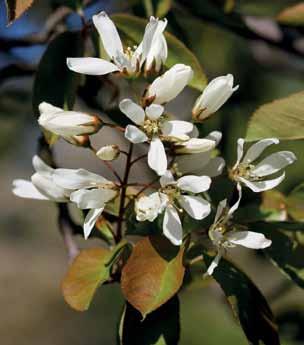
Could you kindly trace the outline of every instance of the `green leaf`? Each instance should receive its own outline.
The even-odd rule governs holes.
[[[34,1],[35,0],[6,0],[5,3],[6,3],[7,11],[8,25],[12,24],[12,22],[20,17],[24,12],[30,8]]]
[[[33,109],[36,116],[39,117],[39,111],[38,107],[40,103],[44,101],[56,106],[63,108],[71,109],[74,103],[77,89],[80,81],[80,75],[69,70],[66,65],[66,57],[72,57],[83,56],[83,40],[80,32],[65,32],[58,35],[48,46],[39,64],[33,88]],[[53,134],[47,133],[46,137],[47,137],[49,143],[53,143],[57,138]]]
[[[304,255],[304,246],[298,241],[296,236],[297,228],[297,223],[287,223],[285,226],[284,222],[276,223],[262,223],[257,223],[250,229],[253,231],[257,231],[261,232],[272,241],[272,245],[264,250],[264,251],[274,264],[286,275],[302,288],[304,288],[304,263],[303,259]],[[297,230],[303,232],[304,229],[304,225],[300,223]],[[288,231],[292,231],[292,234],[289,234]]]
[[[265,298],[259,290],[249,278],[246,274],[241,271],[232,263],[224,259],[222,259],[219,265],[215,270],[213,274],[214,279],[218,282],[226,296],[235,316],[239,321],[248,340],[253,345],[259,345],[260,341],[267,345],[279,345],[280,343],[277,329],[272,312]],[[204,252],[203,254],[207,267],[212,262],[213,258]]]
[[[143,320],[140,313],[127,302],[121,317],[119,328],[119,338],[118,345],[177,345],[179,341],[180,333],[179,300],[176,295],[155,311],[151,313]]]
[[[284,140],[291,140],[304,139],[304,92],[298,92],[300,93],[293,94],[285,98],[279,99],[260,107],[252,116],[249,122],[246,138],[247,141],[254,141],[266,138],[273,137]]]
[[[156,5],[156,9],[155,13],[156,17],[160,17],[159,18],[166,16],[166,15],[169,11],[172,5],[172,0],[158,0]]]
[[[182,284],[185,270],[183,263],[184,246],[178,247],[172,245],[167,239],[162,236],[146,237],[138,242],[135,246],[130,257],[127,262],[122,271],[121,286],[123,294],[129,303],[141,313],[144,318],[150,313],[158,308],[170,299],[178,291]]]
[[[96,291],[99,285],[103,283],[109,279],[111,266],[107,264],[111,258],[113,252],[102,248],[92,248],[90,249],[82,250],[78,256],[74,260],[68,270],[62,284],[62,289],[65,300],[73,309],[80,311],[87,310]]]
[[[286,8],[279,13],[277,17],[277,21],[280,23],[295,26],[303,26],[304,24],[304,3],[302,2],[300,3]]]
[[[287,206],[288,208],[288,212],[291,216],[294,219],[298,221],[304,221],[304,183],[302,183],[294,189],[292,191],[288,196],[286,199]]]
[[[174,36],[166,31],[165,35],[168,45],[168,56],[165,66],[169,68],[178,63],[183,63],[187,65],[191,66],[194,72],[194,76],[189,85],[190,86],[201,91],[206,85],[207,79],[197,59],[193,53],[180,41]],[[123,14],[112,15],[112,18],[119,30],[124,34],[131,39],[138,45],[142,39],[145,27],[147,22],[139,17]]]

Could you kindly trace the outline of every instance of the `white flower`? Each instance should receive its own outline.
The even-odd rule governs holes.
[[[99,175],[90,172],[84,169],[56,169],[53,175],[53,179],[56,184],[68,190],[71,190],[70,199],[72,202],[76,203],[78,208],[83,209],[90,209],[85,218],[83,227],[84,229],[84,236],[86,240],[88,238],[96,222],[103,211],[106,204],[108,202],[117,196],[118,192],[116,185],[112,182]]]
[[[159,175],[163,175],[167,169],[167,159],[164,146],[162,141],[181,141],[189,139],[188,133],[192,132],[193,124],[188,122],[175,120],[171,121],[166,120],[163,114],[164,109],[163,106],[156,104],[152,104],[144,109],[129,99],[125,99],[121,101],[119,106],[121,111],[138,126],[130,125],[126,126],[125,137],[134,144],[150,141],[150,145],[148,155],[148,165]]]
[[[103,160],[110,161],[117,159],[120,153],[120,150],[118,146],[116,145],[108,145],[103,147],[102,147],[97,151],[96,156]]]
[[[187,154],[176,156],[175,163],[175,169],[182,174],[187,174],[191,173],[197,175],[204,175],[208,176],[213,177],[217,176],[221,174],[225,165],[225,160],[221,157],[212,157],[213,148],[218,145],[220,141],[222,136],[221,132],[213,131],[208,136],[201,140],[207,141],[213,143],[210,148],[210,149],[204,152],[194,153],[196,152],[188,152],[192,154]],[[193,138],[189,140],[196,139]]]
[[[69,140],[70,137],[83,135],[86,134],[91,134],[97,132],[100,128],[102,124],[98,117],[75,111],[65,111],[62,109],[45,102],[41,102],[39,106],[40,115],[38,119],[38,124],[45,129],[53,133],[61,136]]]
[[[254,192],[262,192],[274,188],[281,183],[285,176],[285,171],[280,176],[275,178],[265,179],[268,176],[274,174],[296,161],[296,157],[291,151],[282,151],[274,153],[257,163],[256,161],[267,147],[273,144],[278,144],[279,140],[275,138],[263,139],[252,145],[244,156],[244,139],[238,139],[237,160],[231,172],[232,178],[239,183],[243,184],[249,188]]]
[[[239,193],[239,197],[236,203],[229,209],[227,209],[227,199],[223,200],[219,203],[213,224],[210,228],[208,233],[210,238],[217,249],[217,254],[213,261],[207,269],[206,275],[212,275],[220,260],[227,248],[235,247],[239,245],[251,249],[263,249],[269,247],[272,242],[260,233],[244,230],[239,231],[230,221],[233,214],[238,208],[240,203],[242,193],[240,185],[236,185]]]
[[[144,196],[140,198],[140,199],[136,201],[135,206],[136,217],[138,221],[147,221],[153,222],[157,217],[160,213],[162,213],[166,205],[167,199],[167,198],[162,197],[161,193],[155,192],[148,196]]]
[[[136,203],[135,211],[136,211],[138,221],[142,221],[146,220],[153,221],[160,213],[164,212],[163,227],[163,234],[175,245],[179,245],[182,243],[183,231],[179,213],[183,209],[193,218],[199,220],[203,219],[209,215],[210,211],[210,204],[204,199],[202,197],[189,194],[190,193],[196,194],[201,193],[209,189],[212,180],[206,176],[193,176],[195,175],[184,176],[175,181],[171,172],[167,171],[160,179],[161,187],[159,191],[148,196],[141,197]]]
[[[19,179],[13,181],[13,190],[12,190],[15,195],[23,198],[27,198],[41,200],[49,200],[57,202],[68,202],[69,200],[70,191],[55,184],[53,180],[53,175],[55,170],[43,162],[38,156],[34,156],[32,162],[36,173],[31,176],[31,181]]]
[[[145,65],[145,71],[147,72],[151,71],[155,72],[159,72],[165,63],[167,59],[168,52],[167,43],[165,37],[163,33],[160,34],[156,35],[155,34],[149,52],[147,55]],[[167,21],[165,19],[164,21],[160,21],[158,27],[163,30],[160,31],[164,31],[163,25],[164,27],[167,25]]]
[[[103,75],[118,71],[127,75],[133,75],[139,72],[149,53],[151,58],[151,49],[156,50],[155,45],[165,28],[167,22],[151,17],[150,20],[145,29],[143,39],[139,46],[134,51],[129,47],[124,51],[122,43],[115,25],[105,12],[103,12],[93,16],[93,22],[99,34],[106,52],[110,61],[98,58],[67,58],[67,65],[70,70],[80,73],[91,75]]]
[[[148,102],[152,102],[157,104],[161,104],[166,103],[170,101],[176,97],[185,87],[193,77],[193,71],[190,66],[187,66],[183,64],[176,64],[167,71],[161,76],[155,79],[149,87],[145,96]]]
[[[197,121],[201,121],[205,119],[217,111],[230,97],[239,87],[238,85],[234,87],[233,86],[234,77],[229,73],[228,75],[218,77],[212,80],[206,87],[201,95],[197,99],[192,111],[193,116],[193,120]]]

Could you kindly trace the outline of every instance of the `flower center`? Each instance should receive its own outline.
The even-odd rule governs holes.
[[[158,120],[152,120],[147,118],[142,126],[142,128],[146,135],[151,138],[152,137],[159,134],[160,132],[160,121]]]
[[[260,177],[257,176],[253,173],[252,172],[255,167],[253,164],[240,163],[235,169],[231,170],[230,174],[232,179],[237,180],[239,176],[248,180],[255,181],[260,180]]]
[[[167,195],[168,199],[170,204],[174,205],[175,201],[181,194],[180,190],[176,187],[178,186],[171,184],[173,185],[168,185],[160,189],[162,193]]]

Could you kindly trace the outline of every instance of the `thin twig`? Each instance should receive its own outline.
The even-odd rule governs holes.
[[[144,154],[134,159],[130,164],[132,165],[139,161],[140,160],[148,156],[146,155],[148,154]]]
[[[48,41],[54,33],[56,28],[58,24],[72,12],[72,9],[64,6],[61,6],[54,11],[49,17],[46,22],[45,26],[42,32],[32,34],[25,37],[16,39],[8,38],[0,38],[0,46],[2,51],[8,51],[13,48],[18,47],[25,47],[47,43]]]
[[[121,240],[122,236],[122,231],[123,217],[125,209],[125,201],[127,189],[129,175],[131,167],[132,154],[133,150],[133,145],[134,144],[130,143],[129,150],[126,162],[125,171],[124,177],[121,186],[120,204],[119,209],[119,213],[117,227],[116,237],[116,241],[117,243]]]

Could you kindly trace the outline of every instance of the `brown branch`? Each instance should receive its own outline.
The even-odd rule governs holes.
[[[117,227],[116,237],[116,241],[117,243],[121,240],[122,236],[122,231],[123,217],[125,209],[125,201],[127,189],[129,175],[131,167],[131,163],[133,150],[133,145],[134,144],[130,143],[129,150],[127,157],[125,171],[123,181],[121,185],[121,191],[120,200],[119,213]]]
[[[22,38],[14,39],[0,38],[0,44],[1,50],[5,51],[9,51],[11,49],[15,47],[26,47],[41,44],[47,43],[48,41],[55,32],[58,25],[64,19],[73,11],[70,8],[63,6],[57,9],[51,14],[47,20],[44,28],[42,32],[36,33],[26,36]]]

